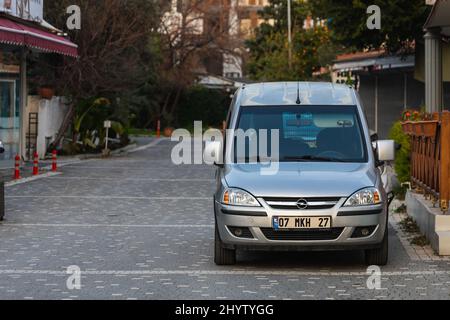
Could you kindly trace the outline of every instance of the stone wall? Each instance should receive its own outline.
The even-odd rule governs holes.
[[[432,202],[428,200],[422,195],[409,190],[406,196],[406,203],[408,215],[414,219],[422,232],[430,242],[432,248],[440,255],[450,255],[450,215],[448,212],[444,214],[440,209],[438,205],[434,206]]]

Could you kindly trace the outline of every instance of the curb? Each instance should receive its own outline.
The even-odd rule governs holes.
[[[148,149],[149,148],[158,145],[160,142],[168,140],[168,138],[159,138],[161,139],[156,139],[145,145],[138,147],[136,143],[133,143],[122,148],[112,151],[110,155],[124,155]],[[5,187],[9,187],[30,182],[59,175],[63,172],[47,172],[36,176],[28,177],[17,180],[10,181],[5,183]],[[64,162],[58,163],[58,168],[82,162],[95,161],[99,160],[105,157],[101,154],[89,154],[87,155],[81,155],[77,156],[70,160]],[[47,165],[40,169],[51,170],[51,164]]]
[[[166,141],[170,141],[170,138],[158,138],[160,139],[156,139],[145,145],[137,147],[133,149],[127,151],[127,153],[132,153],[145,150],[149,148],[157,145],[161,142]]]
[[[79,163],[83,161],[94,160],[102,159],[104,155],[100,154],[87,154],[75,156],[72,158],[62,162],[58,162],[58,167],[62,167],[73,164]],[[125,154],[127,153],[129,149],[135,148],[138,144],[134,143],[121,148],[111,152],[112,155],[120,155]],[[43,167],[41,168],[48,170],[52,169],[51,168],[51,164],[50,164]]]
[[[10,181],[5,183],[5,187],[9,187],[13,186],[30,182],[35,181],[41,179],[59,175],[63,174],[60,172],[46,172],[48,173],[39,174],[41,175],[31,177],[23,178],[18,180]]]

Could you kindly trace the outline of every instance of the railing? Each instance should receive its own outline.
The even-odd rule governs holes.
[[[445,111],[441,113],[434,113],[431,121],[407,121],[402,124],[404,132],[411,137],[411,183],[425,194],[426,197],[431,197],[438,201],[442,211],[447,211],[449,206],[450,192],[450,112]]]

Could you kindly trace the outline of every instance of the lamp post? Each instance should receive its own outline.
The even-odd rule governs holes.
[[[291,11],[291,0],[287,0],[287,13],[288,33],[288,47],[289,55],[288,60],[289,66],[289,70],[292,70],[292,30]]]

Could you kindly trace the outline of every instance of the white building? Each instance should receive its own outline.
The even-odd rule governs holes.
[[[0,0],[0,128],[0,138],[5,146],[5,153],[0,156],[0,167],[9,167],[13,165],[13,159],[17,154],[26,160],[28,155],[36,150],[38,141],[42,141],[39,132],[43,132],[50,137],[49,132],[44,128],[46,121],[39,127],[39,107],[36,113],[30,111],[27,84],[27,58],[30,53],[55,53],[73,57],[77,56],[78,47],[67,39],[57,34],[55,29],[43,20],[43,0]],[[28,117],[34,118],[30,122]],[[47,111],[47,116],[52,112]],[[33,122],[32,126],[28,125]]]

